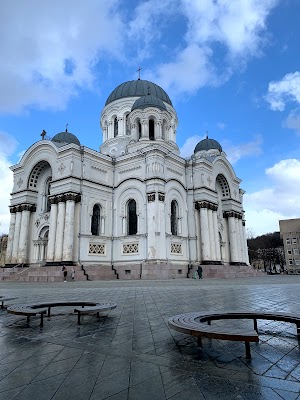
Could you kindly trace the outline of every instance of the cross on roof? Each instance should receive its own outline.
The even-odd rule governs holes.
[[[44,138],[46,135],[47,134],[45,130],[43,130],[41,134],[42,140],[44,140]]]
[[[68,122],[66,125],[66,132],[68,132],[67,127],[68,129]]]
[[[139,67],[137,71],[139,74],[138,80],[140,80],[140,72],[142,69],[142,67]]]

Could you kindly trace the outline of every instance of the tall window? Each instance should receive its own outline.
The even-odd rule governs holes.
[[[49,200],[51,185],[51,179],[52,179],[51,177],[47,179],[45,186],[45,212],[50,212],[51,208],[51,205]]]
[[[142,129],[140,121],[138,121],[138,129],[139,139],[140,139],[142,135],[141,131],[142,133]]]
[[[154,127],[154,120],[150,119],[149,122],[149,139],[151,140],[155,140]]]
[[[128,207],[127,211],[128,219],[128,235],[133,235],[137,233],[137,221],[136,204],[135,200],[131,199],[132,200],[129,200],[127,207]]]
[[[100,232],[100,207],[97,203],[93,208],[93,211],[91,223],[91,231],[92,235],[96,235],[98,236]]]
[[[176,201],[177,200],[172,200],[171,205],[171,231],[172,235],[177,235],[178,233],[178,205]]]
[[[114,137],[117,137],[118,135],[118,121],[116,116],[114,119]]]

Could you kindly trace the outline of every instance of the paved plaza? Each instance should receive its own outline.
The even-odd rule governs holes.
[[[25,317],[8,314],[5,310],[0,310],[0,400],[98,400],[102,399],[117,400],[189,400],[200,399],[211,400],[250,399],[291,400],[300,399],[300,356],[295,325],[283,323],[264,321],[258,321],[260,343],[250,343],[252,359],[246,360],[244,343],[203,339],[203,348],[199,348],[194,338],[169,329],[166,323],[169,317],[176,314],[199,310],[216,311],[237,310],[263,310],[299,313],[300,293],[300,276],[267,276],[262,278],[250,278],[230,280],[197,280],[187,279],[163,281],[130,281],[46,283],[24,283],[0,281],[0,295],[18,296],[11,304],[45,301],[76,300],[116,302],[119,306],[100,319],[92,315],[83,316],[82,325],[77,325],[77,316],[68,309],[54,308],[52,319],[45,318],[43,327],[39,326],[39,317],[32,317],[29,326]],[[253,328],[252,321],[227,321],[226,324],[248,325]]]

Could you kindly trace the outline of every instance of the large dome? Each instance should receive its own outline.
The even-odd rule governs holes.
[[[68,144],[72,143],[76,144],[80,146],[80,143],[77,137],[71,133],[66,130],[65,132],[62,132],[55,135],[52,139],[53,142],[64,143]]]
[[[121,84],[115,89],[112,92],[107,99],[105,105],[107,105],[112,102],[119,99],[129,97],[139,97],[148,95],[152,95],[169,104],[172,106],[172,102],[166,92],[159,86],[151,82],[146,80],[142,80],[138,79],[138,80],[129,81]]]
[[[194,153],[201,151],[207,151],[212,149],[216,149],[222,152],[222,148],[220,144],[215,140],[213,139],[209,139],[207,136],[206,138],[202,140],[197,144],[195,148]]]
[[[161,100],[157,97],[153,95],[145,95],[147,96],[143,96],[136,100],[132,107],[132,111],[136,109],[144,109],[148,107],[154,107],[158,108],[163,111],[166,110],[166,107],[162,100]]]

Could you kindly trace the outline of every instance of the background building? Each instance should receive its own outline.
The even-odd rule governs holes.
[[[300,274],[300,258],[299,254],[300,248],[300,218],[296,219],[281,220],[279,221],[280,231],[281,236],[283,239],[284,248],[286,263],[287,272],[290,274]]]
[[[167,93],[159,85],[141,79],[120,84],[109,96],[102,111],[100,121],[103,134],[103,142],[99,152],[83,146],[75,135],[67,131],[59,133],[50,140],[42,133],[42,140],[35,143],[26,151],[19,163],[11,168],[14,174],[14,185],[11,198],[11,220],[6,260],[6,266],[21,264],[38,265],[80,264],[87,268],[102,266],[115,270],[120,278],[139,279],[187,277],[201,264],[207,270],[232,265],[235,271],[249,263],[246,240],[243,207],[243,191],[240,187],[241,180],[237,176],[218,142],[208,137],[197,144],[193,156],[187,160],[181,157],[176,142],[177,114]]]

